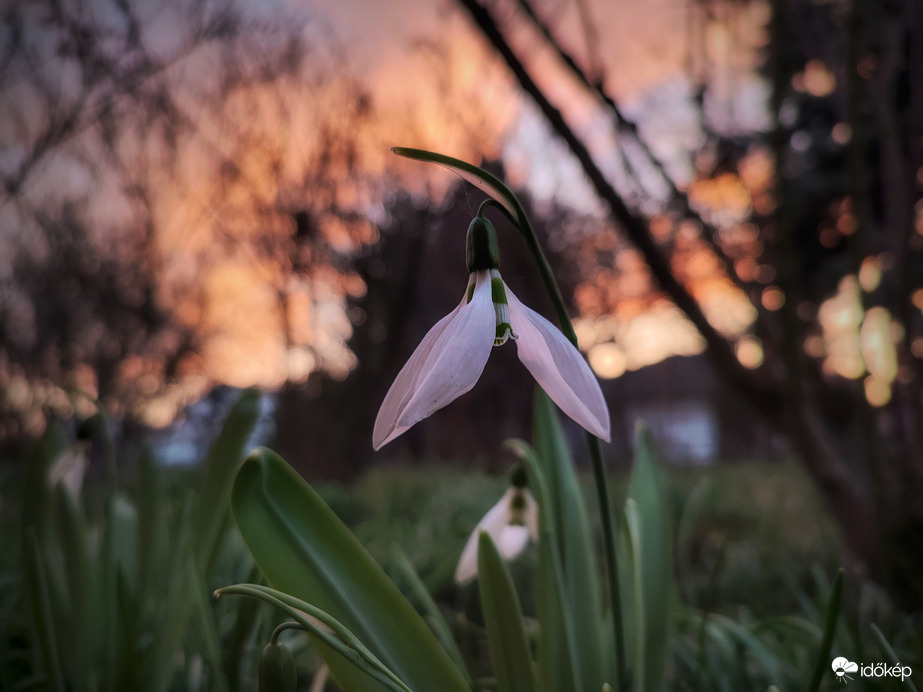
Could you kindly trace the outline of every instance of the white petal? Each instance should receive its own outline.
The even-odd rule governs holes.
[[[520,338],[516,341],[519,357],[539,384],[562,411],[591,433],[606,441],[610,441],[610,420],[607,406],[596,378],[583,357],[558,328],[546,319],[520,302],[507,285],[506,290],[513,330]]]
[[[465,584],[474,578],[477,574],[477,560],[479,536],[482,531],[486,531],[496,543],[499,543],[501,532],[509,525],[510,517],[510,505],[515,492],[514,488],[509,488],[501,498],[485,515],[478,523],[469,537],[461,554],[455,574],[455,580],[457,584]]]
[[[440,321],[429,331],[396,378],[384,400],[377,416],[373,433],[373,446],[377,450],[419,422],[471,389],[480,377],[492,348],[495,329],[495,318],[491,297],[490,281],[486,271],[477,273],[475,290],[470,302],[466,302],[467,294],[455,310]]]
[[[80,495],[88,464],[88,450],[87,443],[76,443],[73,447],[67,448],[57,456],[48,473],[48,483],[53,490],[58,483],[62,483],[72,498],[77,499]]]
[[[501,556],[508,562],[513,560],[524,550],[530,539],[530,531],[526,526],[518,525],[508,525],[504,527],[495,543]]]

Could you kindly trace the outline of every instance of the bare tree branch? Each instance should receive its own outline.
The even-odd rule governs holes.
[[[554,36],[549,26],[537,13],[529,0],[517,0],[519,5],[544,38],[547,44],[558,56],[561,61],[585,88],[595,93],[612,113],[618,131],[623,135],[630,137],[668,188],[671,202],[678,207],[681,215],[697,222],[701,227],[704,240],[718,259],[724,273],[733,283],[746,293],[753,287],[741,280],[734,269],[733,262],[718,239],[718,230],[702,218],[701,214],[691,207],[688,196],[679,189],[672,177],[666,170],[665,164],[653,152],[640,134],[637,124],[625,115],[614,99],[606,90],[601,77],[592,79],[589,73],[581,68],[577,62]],[[626,160],[630,174],[637,179],[638,175]],[[757,301],[756,306],[760,318],[766,317]]]
[[[459,0],[487,39],[503,58],[523,89],[536,103],[554,130],[565,142],[578,160],[598,195],[606,202],[615,218],[644,257],[654,277],[664,291],[686,315],[699,331],[708,345],[708,353],[718,371],[739,388],[756,409],[773,418],[777,416],[781,407],[781,395],[777,383],[763,378],[741,365],[729,343],[708,321],[697,302],[673,274],[670,264],[652,237],[645,221],[630,210],[597,165],[586,147],[569,126],[560,112],[548,100],[510,46],[487,10],[476,0]]]

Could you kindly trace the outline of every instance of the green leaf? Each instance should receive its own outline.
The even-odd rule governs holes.
[[[635,562],[633,571],[635,604],[635,669],[636,689],[655,692],[662,689],[664,673],[667,666],[668,643],[671,627],[671,615],[674,598],[673,565],[673,543],[670,498],[662,475],[654,460],[650,432],[643,426],[638,426],[635,439],[635,461],[628,487],[628,499],[635,504],[632,531],[632,552]]]
[[[532,670],[532,663],[525,631],[519,599],[507,567],[489,534],[481,531],[478,544],[478,580],[491,660],[499,692],[532,692],[535,688]]]
[[[496,177],[481,168],[461,160],[445,155],[420,149],[401,147],[392,147],[392,153],[407,158],[424,162],[430,162],[439,164],[453,171],[500,203],[512,222],[519,228],[525,228],[527,223],[521,207],[516,198],[506,185]]]
[[[62,669],[54,616],[45,567],[34,527],[27,527],[24,534],[24,569],[32,603],[33,616],[32,620],[36,629],[36,636],[45,661],[46,671],[53,688],[59,692],[64,692],[66,686]]]
[[[204,656],[212,672],[210,688],[222,692],[227,692],[229,688],[224,670],[220,641],[214,617],[211,610],[208,592],[197,566],[191,560],[186,566],[188,580],[191,586],[190,592],[193,598],[194,614],[193,620],[198,623],[204,642]]]
[[[175,672],[176,654],[182,644],[194,602],[186,566],[193,554],[191,546],[191,532],[184,532],[178,539],[165,573],[167,577],[166,598],[160,597],[160,606],[155,614],[160,617],[156,629],[158,635],[154,643],[151,656],[146,659],[145,663],[148,669],[144,671],[145,677],[151,681],[150,686],[153,692],[163,692],[169,688]],[[191,512],[187,504],[183,509],[179,526],[188,525]]]
[[[49,471],[55,459],[65,445],[63,434],[57,424],[51,424],[32,452],[25,475],[22,508],[22,526],[24,531],[29,528],[33,528],[40,543],[46,538],[45,531],[49,529],[52,490],[48,480]]]
[[[142,598],[153,597],[158,575],[164,569],[160,561],[168,552],[166,545],[168,532],[167,525],[169,508],[164,487],[163,471],[153,456],[149,447],[145,447],[142,451],[140,463],[140,475],[136,500],[137,514],[137,544],[145,548],[138,553],[138,578],[137,591]]]
[[[646,682],[647,666],[645,665],[647,644],[647,625],[645,595],[643,576],[643,560],[641,550],[641,523],[637,502],[629,497],[625,504],[624,513],[625,517],[624,532],[628,546],[630,577],[628,583],[630,590],[630,601],[633,605],[633,618],[631,622],[631,665],[633,687],[636,692],[643,692],[648,689]]]
[[[67,648],[67,660],[73,664],[70,668],[72,675],[71,682],[76,690],[87,689],[98,649],[98,640],[102,627],[102,614],[94,594],[96,585],[93,575],[87,525],[85,518],[78,510],[73,498],[63,483],[59,483],[54,492],[56,523],[64,558],[64,582],[66,586],[66,599],[70,606],[69,620],[70,630],[69,634],[70,644]]]
[[[223,425],[220,433],[211,447],[205,464],[201,487],[192,519],[195,547],[200,568],[204,571],[211,561],[226,516],[235,475],[246,453],[245,447],[259,415],[261,394],[256,390],[245,391],[233,407]]]
[[[351,631],[335,618],[323,610],[283,592],[265,586],[252,584],[238,584],[218,589],[215,593],[219,596],[227,594],[244,595],[259,599],[284,611],[304,629],[326,647],[338,654],[352,666],[368,675],[387,688],[399,692],[411,692],[408,687],[363,644]]]
[[[871,623],[871,628],[882,649],[883,653],[887,656],[888,660],[891,665],[900,665],[901,661],[893,647],[889,643],[880,629],[876,624]],[[917,692],[917,688],[908,675],[903,681],[907,688],[912,692]]]
[[[558,549],[557,533],[552,502],[548,499],[550,494],[543,466],[534,450],[523,440],[508,440],[505,446],[528,464],[530,487],[539,508],[538,572],[536,576],[536,607],[540,625],[537,655],[541,681],[546,692],[577,692],[582,690],[582,670],[575,663],[578,659],[573,619],[569,615],[571,607],[565,589],[565,582]]]
[[[222,639],[223,645],[224,666],[228,679],[228,687],[233,690],[240,690],[244,689],[242,682],[244,668],[240,656],[240,652],[245,651],[250,647],[252,638],[262,625],[264,614],[258,601],[251,599],[246,599],[234,608],[234,622],[230,632]],[[247,578],[249,582],[256,583],[260,581],[261,575],[257,566],[253,565],[250,570]]]
[[[470,686],[472,680],[465,664],[464,659],[452,635],[449,625],[408,557],[400,547],[396,547],[393,552],[394,557],[393,564],[406,581],[411,595],[422,609],[427,621],[443,648],[452,659],[459,671],[464,675]]]
[[[707,628],[708,635],[714,640],[727,639],[729,643],[727,646],[728,650],[725,655],[729,658],[740,658],[739,650],[743,649],[749,652],[760,666],[772,680],[782,681],[784,664],[762,640],[751,632],[749,628],[726,616],[712,613],[709,617]]]
[[[576,666],[582,671],[584,683],[594,689],[615,678],[614,665],[609,671],[604,651],[611,651],[610,629],[605,626],[601,595],[603,590],[600,580],[601,573],[593,547],[593,535],[584,498],[559,418],[552,402],[540,387],[536,387],[534,401],[534,420],[533,425],[536,455],[542,464],[547,483],[564,580],[564,588],[569,605],[564,616],[572,619],[575,638]]]
[[[824,672],[829,668],[830,652],[841,607],[843,587],[843,570],[839,569],[837,573],[828,605],[825,626],[812,677],[808,687],[809,692],[817,692],[820,687]]]
[[[467,690],[464,679],[422,619],[356,539],[310,486],[277,455],[265,448],[252,452],[238,473],[232,492],[233,515],[248,547],[269,582],[279,590],[322,609],[354,633],[386,666],[417,692],[446,692]],[[331,657],[326,659],[333,675],[340,683],[349,673],[342,659]]]
[[[122,658],[133,644],[131,634],[125,630],[128,625],[124,618],[126,602],[141,603],[131,594],[137,594],[137,564],[138,553],[144,553],[149,546],[138,542],[136,509],[132,502],[116,490],[106,500],[103,526],[96,567],[96,575],[93,586],[96,605],[94,614],[99,632],[99,649],[95,657],[102,671],[101,678],[111,683],[112,688],[118,687],[119,669]]]
[[[188,528],[175,541],[172,564],[167,572],[169,581],[166,598],[163,604],[151,674],[153,678],[152,689],[161,692],[169,687],[174,671],[175,652],[181,647],[191,617],[197,614],[202,625],[201,599],[208,599],[208,585],[200,576],[207,573],[216,552],[216,546],[228,513],[231,486],[244,455],[246,445],[259,414],[260,393],[254,389],[244,392],[232,408],[210,450],[202,471],[201,485],[193,508],[185,505],[179,526]],[[141,504],[139,530],[141,538],[162,536],[163,517],[155,513],[165,505],[164,500],[155,498]],[[223,667],[217,665],[220,660],[207,639],[212,636],[207,625],[204,631],[208,653],[207,659],[212,665],[214,678],[226,686]],[[156,469],[142,467],[142,472],[157,482],[156,491],[161,486]],[[191,559],[199,571],[194,573],[186,565]],[[158,566],[148,564],[143,568],[157,570]]]

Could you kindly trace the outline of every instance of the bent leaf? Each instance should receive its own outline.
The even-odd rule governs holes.
[[[461,160],[445,155],[414,148],[400,147],[392,147],[391,152],[397,155],[419,161],[436,163],[453,171],[501,204],[512,222],[519,228],[525,228],[525,220],[521,207],[513,194],[505,184],[497,178],[483,169]]]
[[[259,599],[284,611],[304,629],[347,660],[358,669],[371,676],[388,688],[397,692],[410,692],[409,688],[373,654],[341,623],[324,611],[312,605],[266,586],[254,584],[239,584],[216,590],[215,595],[244,595]]]
[[[320,608],[345,626],[389,669],[416,692],[459,692],[469,689],[461,675],[420,616],[346,527],[308,484],[276,454],[267,449],[258,449],[251,453],[239,471],[232,490],[232,514],[255,560],[270,583],[280,591]],[[334,676],[345,689],[357,689],[357,685],[342,684],[348,680],[356,681],[354,666],[327,649],[325,658]]]

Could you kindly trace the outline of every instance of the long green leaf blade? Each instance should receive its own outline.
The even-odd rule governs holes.
[[[253,556],[270,583],[278,589],[324,610],[350,630],[389,668],[417,692],[450,692],[468,690],[465,681],[423,620],[361,545],[311,487],[279,457],[269,450],[259,449],[251,453],[237,475],[232,492],[233,515]],[[328,659],[332,671],[337,678],[337,661]]]
[[[552,501],[548,500],[550,493],[542,464],[534,450],[523,440],[511,440],[506,443],[507,448],[524,460],[528,464],[530,486],[539,508],[538,571],[536,581],[536,606],[540,623],[537,655],[543,688],[549,692],[578,692],[582,690],[582,670],[577,666],[576,637],[572,618],[567,616],[570,606],[565,590],[563,571],[560,561]]]
[[[647,684],[647,668],[645,664],[648,641],[647,632],[646,597],[643,575],[643,563],[641,539],[641,521],[637,502],[629,497],[625,502],[624,516],[625,514],[624,532],[628,547],[627,551],[630,558],[630,576],[631,601],[633,605],[632,634],[631,663],[632,683],[634,692],[644,692],[650,688]]]
[[[650,432],[643,426],[639,426],[635,440],[635,463],[629,483],[628,496],[636,505],[637,532],[635,550],[635,578],[640,580],[640,602],[636,603],[637,631],[644,639],[641,645],[643,656],[635,663],[644,669],[635,669],[635,676],[643,675],[644,685],[638,688],[652,692],[660,692],[666,667],[674,594],[673,571],[673,546],[671,510],[670,501],[662,474],[654,459]]]
[[[92,575],[88,530],[85,517],[79,512],[73,497],[60,482],[54,491],[56,527],[62,549],[67,601],[70,605],[69,631],[70,645],[66,652],[73,678],[70,682],[77,691],[89,689],[91,680],[94,676],[93,668],[96,664],[97,640],[102,628],[100,608],[95,599],[95,585]]]
[[[51,687],[57,691],[62,692],[66,689],[54,621],[54,617],[45,567],[34,527],[27,527],[24,536],[24,567],[32,603],[33,619],[36,629],[36,634],[44,659]]]
[[[200,568],[204,571],[211,560],[226,516],[235,475],[246,453],[245,447],[259,415],[261,394],[255,390],[246,390],[233,406],[209,452],[205,465],[201,488],[193,516],[194,543]]]
[[[489,534],[481,531],[478,544],[478,576],[482,608],[486,626],[490,655],[499,692],[533,692],[534,686],[531,657],[524,627],[520,603],[507,567]]]
[[[471,678],[458,645],[452,637],[451,628],[405,552],[398,546],[394,551],[394,565],[406,581],[406,585],[410,590],[411,597],[418,601],[418,607],[422,608],[427,621],[443,648],[470,684]]]
[[[612,650],[609,640],[609,628],[605,627],[603,618],[601,573],[593,551],[592,531],[584,498],[559,418],[551,401],[541,388],[536,387],[534,402],[534,425],[535,450],[548,480],[548,489],[553,507],[553,517],[564,578],[564,586],[570,605],[564,615],[573,621],[572,630],[576,638],[575,649],[578,658],[575,663],[583,673],[584,683],[594,689],[615,678],[614,666],[607,671],[604,652]]]
[[[824,671],[828,669],[830,660],[830,652],[841,607],[843,587],[843,570],[839,569],[837,573],[828,604],[825,626],[812,677],[808,687],[808,692],[817,692],[820,688]]]
[[[871,628],[890,664],[895,666],[901,664],[899,657],[880,629],[876,624],[871,623]],[[903,682],[911,692],[917,692],[917,688],[909,676],[903,679]]]

